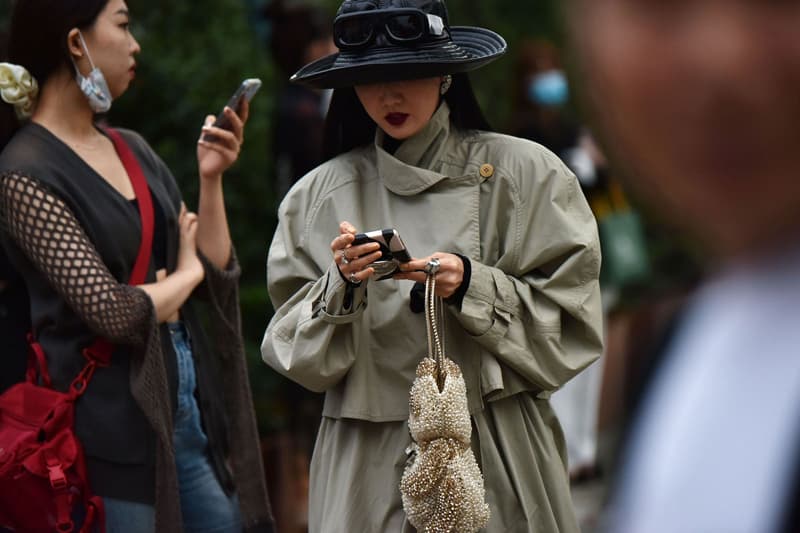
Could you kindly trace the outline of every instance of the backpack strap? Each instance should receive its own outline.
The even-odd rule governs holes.
[[[36,384],[41,376],[42,385],[48,388],[52,388],[52,385],[44,352],[40,344],[35,339],[32,332],[27,333],[27,340],[29,349],[26,376],[26,380],[30,383]]]
[[[122,136],[117,130],[110,128],[104,128],[106,133],[112,141],[131,182],[138,201],[142,230],[139,252],[128,282],[131,286],[144,284],[149,266],[152,249],[154,226],[154,218],[151,194],[139,162]]]
[[[141,223],[142,232],[138,254],[129,278],[128,285],[140,285],[145,282],[151,259],[154,229],[154,214],[150,190],[139,162],[127,143],[119,132],[112,128],[108,127],[103,129],[110,138],[132,184],[137,200]],[[105,339],[98,337],[92,345],[84,349],[83,354],[90,362],[81,374],[73,383],[72,390],[82,393],[91,378],[95,366],[109,366],[114,346]]]

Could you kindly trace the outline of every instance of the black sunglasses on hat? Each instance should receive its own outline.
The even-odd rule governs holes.
[[[343,0],[334,21],[334,41],[340,52],[319,59],[303,67],[292,76],[291,81],[319,88],[341,88],[373,83],[434,77],[472,71],[500,57],[506,50],[506,43],[500,35],[486,28],[450,25],[444,0]]]
[[[442,38],[449,38],[449,34],[441,17],[415,8],[399,8],[342,14],[334,21],[334,41],[339,50],[351,50],[369,47],[373,42],[378,34],[382,34],[392,43],[402,45],[410,45]]]

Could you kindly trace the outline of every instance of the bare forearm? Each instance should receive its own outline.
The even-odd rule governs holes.
[[[198,213],[197,245],[199,250],[216,266],[220,269],[225,269],[230,261],[231,241],[225,208],[222,181],[221,177],[201,178]]]
[[[158,323],[162,323],[177,315],[180,308],[185,302],[202,279],[198,274],[187,270],[179,270],[157,282],[138,286],[149,295],[155,308]]]

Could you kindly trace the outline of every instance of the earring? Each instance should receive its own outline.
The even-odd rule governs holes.
[[[449,75],[444,76],[444,78],[441,83],[440,89],[440,93],[442,96],[446,94],[450,88],[452,84],[453,79],[451,75],[447,74]]]

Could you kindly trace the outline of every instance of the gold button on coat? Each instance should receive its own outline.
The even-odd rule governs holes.
[[[494,167],[490,164],[486,163],[488,164],[483,164],[480,168],[480,172],[481,176],[485,178],[489,178],[493,176],[494,172]]]

